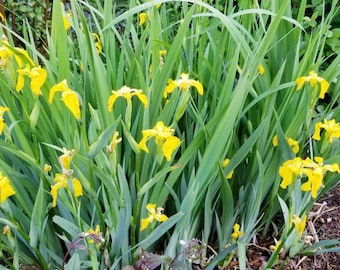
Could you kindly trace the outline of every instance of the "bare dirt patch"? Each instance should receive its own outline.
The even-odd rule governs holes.
[[[339,185],[328,192],[317,201],[313,207],[310,213],[306,230],[306,235],[311,237],[311,245],[323,240],[335,240],[340,239],[340,185]],[[340,253],[333,253],[329,252],[313,256],[297,256],[287,260],[285,254],[281,254],[277,264],[271,269],[294,270],[336,270],[340,269]],[[271,251],[267,248],[272,244],[273,238],[270,236],[263,238],[258,237],[248,246],[247,255],[248,260],[247,265],[247,270],[259,270],[263,269],[271,254]],[[234,270],[239,269],[239,265],[236,255],[228,266],[223,270]]]
[[[314,243],[323,240],[340,239],[340,184],[322,196],[314,206],[311,212],[307,228],[307,234],[312,236]],[[294,268],[290,269],[303,270],[335,270],[340,269],[340,253],[325,253],[321,255],[305,257],[297,257],[290,261],[290,263]]]

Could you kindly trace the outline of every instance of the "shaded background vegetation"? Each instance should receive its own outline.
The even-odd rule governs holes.
[[[4,16],[11,26],[13,31],[19,34],[23,35],[25,25],[21,22],[27,21],[34,31],[32,35],[34,42],[40,50],[43,53],[46,39],[46,31],[48,31],[51,23],[51,14],[52,0],[7,0],[9,1],[0,0],[0,11]],[[305,18],[305,27],[311,28],[316,27],[321,18],[323,10],[323,2],[326,2],[326,7],[330,8],[332,0],[309,0],[307,11]],[[326,56],[331,54],[340,52],[340,11],[337,17],[335,16],[332,22],[332,27],[327,34],[328,37],[327,44],[325,51]],[[125,0],[123,1],[115,1],[114,5],[115,5],[116,14],[119,14],[129,8],[129,1]],[[251,8],[254,0],[239,0],[235,2],[235,9],[242,8]],[[214,4],[217,9],[224,10],[224,1],[216,0],[216,1],[210,0],[210,4]],[[293,12],[293,17],[296,17],[298,12],[301,0],[297,0],[292,2],[294,7]],[[104,5],[105,0],[88,0],[89,3],[95,6]],[[67,0],[63,3],[67,6],[69,2]],[[261,1],[270,4],[269,1]],[[16,42],[20,45],[18,39],[14,42]]]

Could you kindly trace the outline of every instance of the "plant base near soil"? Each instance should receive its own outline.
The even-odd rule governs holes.
[[[315,238],[316,237],[320,240],[340,239],[340,187],[339,185],[328,192],[321,198],[318,201],[313,208],[311,215],[315,214],[317,215],[310,219],[311,224],[307,228],[307,233]],[[324,253],[326,254],[309,257],[297,257],[291,260],[292,268],[285,268],[290,269],[302,270],[306,269],[325,270],[335,270],[340,268],[340,253]],[[301,261],[300,266],[296,267],[296,266],[299,261]]]
[[[340,239],[340,184],[328,192],[317,201],[313,207],[308,220],[308,224],[306,230],[306,235],[314,237],[312,243],[323,240],[329,240]],[[311,256],[297,256],[287,261],[284,266],[279,269],[288,270],[335,270],[339,269],[340,263],[340,253],[325,253],[321,255]],[[252,244],[249,245],[247,253],[248,261],[247,266],[247,270],[259,270],[263,268],[270,256],[271,251],[267,248],[272,242],[272,237],[268,235],[268,237],[254,239]],[[239,264],[236,256],[234,259],[224,270],[234,270],[239,269]],[[278,261],[274,269],[284,262],[284,255],[281,254],[281,261]]]

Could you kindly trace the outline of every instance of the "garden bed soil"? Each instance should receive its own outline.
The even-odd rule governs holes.
[[[340,239],[340,184],[327,193],[315,204],[311,213],[307,228],[307,234],[313,236],[314,241],[336,239]],[[290,262],[294,268],[288,268],[286,269],[307,270],[335,270],[340,269],[340,252],[336,253],[323,253],[325,254],[309,257],[296,257]]]
[[[331,240],[340,239],[340,185],[338,185],[321,197],[315,204],[309,216],[306,228],[306,235],[311,237],[311,243],[315,243],[322,240]],[[314,256],[297,256],[288,260],[282,267],[282,265],[285,260],[284,255],[281,254],[281,260],[272,269],[293,270],[336,270],[340,269],[340,253],[323,253],[325,254]],[[267,248],[272,244],[272,237],[267,237],[264,239],[258,238],[254,238],[254,242],[248,245],[247,256],[248,260],[247,265],[247,270],[262,270],[271,255],[271,251]],[[234,259],[224,270],[234,270],[239,269],[239,264],[236,257]]]

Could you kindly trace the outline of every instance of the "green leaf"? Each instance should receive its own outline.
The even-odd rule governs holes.
[[[288,225],[289,223],[289,211],[288,207],[286,203],[283,199],[278,196],[279,204],[280,202],[281,209],[283,213],[284,221],[285,219],[285,224]]]
[[[170,217],[164,222],[158,225],[157,226],[146,238],[137,244],[138,247],[143,247],[141,248],[145,249],[154,243],[165,234],[170,230],[170,228],[174,226],[177,222],[183,218],[184,214],[183,212],[179,212],[174,215]]]
[[[51,64],[58,68],[58,82],[66,79],[69,83],[70,79],[69,50],[67,42],[68,40],[67,35],[65,30],[63,26],[63,19],[62,14],[61,5],[59,1],[53,1],[52,19],[51,32],[51,36],[53,44],[54,45],[49,48],[55,50],[50,52],[51,59],[50,57]]]
[[[340,239],[337,239],[333,240],[322,240],[306,248],[300,252],[301,255],[310,256],[319,255],[328,252],[340,252]]]
[[[170,167],[166,167],[160,171],[153,177],[146,182],[140,189],[138,193],[138,196],[141,196],[150,190],[154,185],[160,181],[163,181],[164,177],[171,171],[177,169],[177,167],[176,166],[172,166]]]
[[[221,187],[222,207],[222,215],[221,228],[223,232],[226,232],[230,226],[231,221],[233,220],[234,210],[234,204],[235,204],[231,186],[230,185],[229,180],[224,177],[221,180]],[[223,237],[223,241],[224,242],[220,243],[220,247],[227,245],[226,241],[229,239],[229,235],[224,234]]]
[[[80,267],[81,265],[79,256],[78,252],[75,252],[71,257],[65,267],[66,270],[78,270],[82,269]]]
[[[108,144],[114,132],[117,128],[117,126],[120,121],[120,116],[118,119],[117,118],[113,124],[112,124],[102,132],[96,141],[90,146],[88,154],[90,158],[92,158]]]
[[[77,237],[81,232],[79,228],[73,223],[69,221],[62,217],[58,216],[54,216],[52,219],[54,223],[58,225],[63,231],[68,233],[72,238]]]
[[[42,225],[45,218],[46,207],[45,192],[43,185],[43,181],[41,181],[39,187],[35,200],[31,218],[30,231],[29,230],[30,245],[31,247],[36,248],[38,243],[38,240],[42,232],[43,231],[41,231],[43,227]]]
[[[231,245],[223,250],[219,252],[219,254],[215,257],[213,259],[208,265],[206,268],[206,270],[212,270],[216,269],[216,267],[221,261],[226,259],[228,255],[232,253],[237,248],[237,244],[235,243]]]

